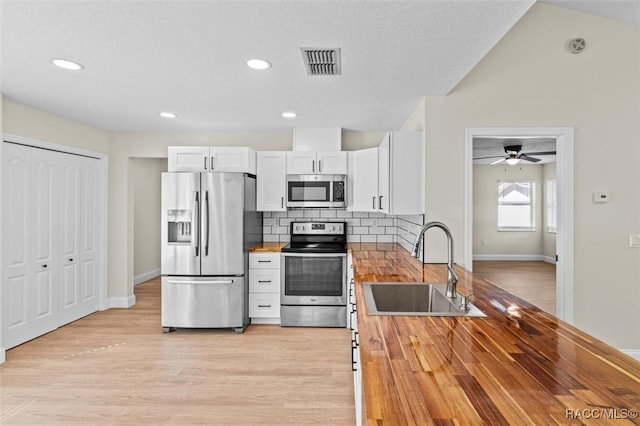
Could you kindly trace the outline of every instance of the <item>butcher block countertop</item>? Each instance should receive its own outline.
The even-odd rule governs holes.
[[[359,337],[363,387],[364,423],[369,425],[520,424],[540,425],[559,424],[640,424],[640,362],[544,312],[513,295],[459,267],[455,269],[459,278],[458,291],[463,294],[473,291],[472,301],[487,317],[454,317],[368,316],[361,283],[389,281],[446,282],[446,265],[423,265],[397,244],[363,244],[350,244],[355,272]]]

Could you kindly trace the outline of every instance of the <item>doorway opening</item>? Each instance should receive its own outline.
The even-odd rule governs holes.
[[[555,307],[539,306],[565,321],[572,322],[573,318],[573,128],[537,128],[470,128],[465,131],[465,264],[472,271],[475,245],[476,260],[491,252],[484,249],[487,245],[516,244],[524,250],[519,257],[513,254],[504,254],[504,258],[487,256],[484,260],[540,260],[538,271],[545,281],[549,281],[549,268],[543,264],[555,262]],[[474,225],[474,185],[495,186],[491,215],[496,220],[486,224],[487,209],[483,209],[476,203],[478,219]],[[551,180],[557,201],[552,207],[555,211],[555,224],[543,219],[552,212],[542,211],[539,206],[542,201],[540,194],[551,191]],[[503,275],[503,280],[512,279],[520,267],[533,265],[511,263],[494,265],[493,274]],[[534,248],[523,248],[523,241],[535,241],[535,238],[524,238],[534,232],[541,232],[538,237],[548,237],[539,250]],[[482,170],[482,183],[474,181],[474,157]],[[524,290],[522,298],[527,299],[526,279],[520,279],[515,275],[514,284]],[[528,166],[538,163],[547,164],[546,169]],[[545,235],[552,227],[557,231],[552,235]],[[490,226],[494,232],[486,233]]]

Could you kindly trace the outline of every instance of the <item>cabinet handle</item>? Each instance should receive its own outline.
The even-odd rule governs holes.
[[[207,170],[207,162],[208,158],[206,156],[204,159],[204,170]]]
[[[374,210],[376,209],[375,204],[376,198],[374,195],[372,198],[372,209]]]
[[[211,166],[211,167],[212,172],[215,168],[215,163],[214,161],[215,157],[213,156],[212,155],[210,164]]]
[[[47,268],[47,264],[43,264],[43,268]]]
[[[271,304],[267,305],[263,305],[259,304],[258,307],[261,308],[270,308],[272,305]]]
[[[383,195],[379,196],[379,209],[381,210],[383,209],[382,202],[383,196],[381,196]]]
[[[69,258],[69,261],[72,262],[73,262],[73,258]]]
[[[318,160],[318,172],[321,173],[322,171],[321,164],[321,160]]]
[[[316,173],[315,172],[315,160],[312,160],[312,172]]]
[[[258,283],[270,283],[273,281],[269,280],[258,280]]]
[[[284,197],[281,197],[281,208],[284,208]]]
[[[273,261],[269,260],[258,260],[258,263],[270,263]]]

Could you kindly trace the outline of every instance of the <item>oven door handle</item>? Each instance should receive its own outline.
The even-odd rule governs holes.
[[[281,255],[287,257],[339,257],[343,258],[342,257],[346,258],[347,257],[347,253],[308,253],[282,252]]]

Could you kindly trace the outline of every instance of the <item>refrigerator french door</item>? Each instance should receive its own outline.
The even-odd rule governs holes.
[[[255,179],[241,173],[162,173],[162,327],[165,332],[178,328],[234,328],[240,333],[247,324],[245,274],[247,266],[245,224],[247,209],[255,211],[255,201],[251,202],[251,193],[255,199]]]

